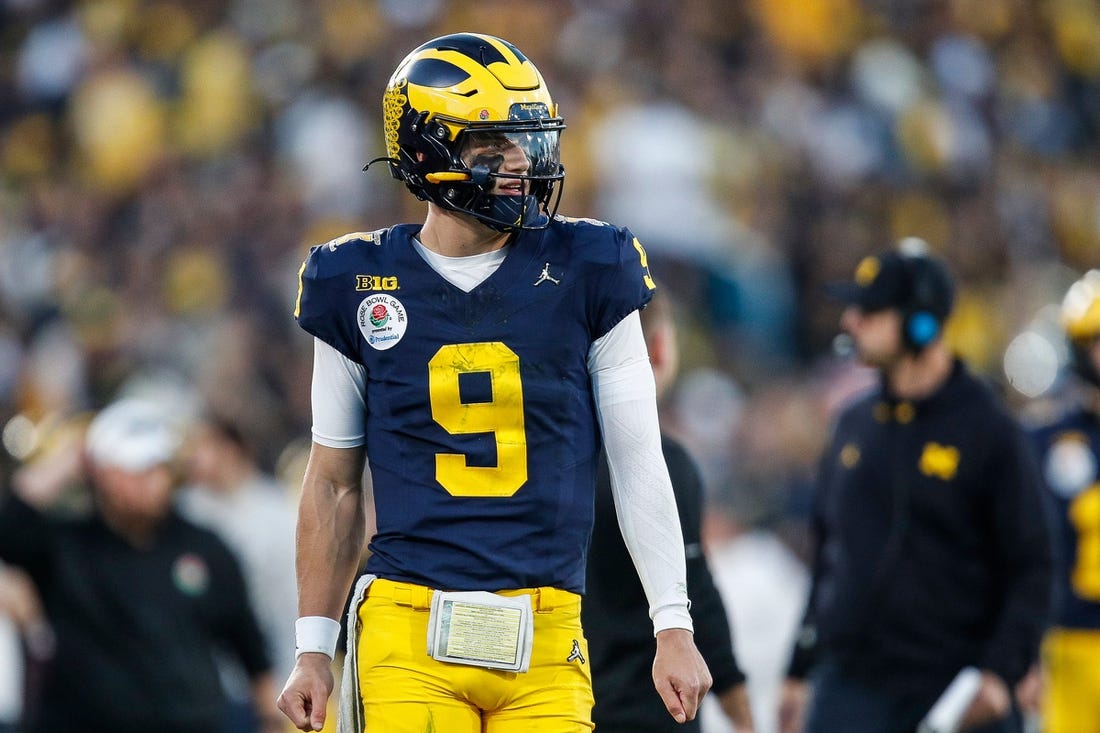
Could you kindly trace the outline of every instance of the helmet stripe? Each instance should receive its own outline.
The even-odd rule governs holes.
[[[454,86],[470,78],[470,73],[452,63],[439,59],[423,59],[411,65],[409,69],[408,79],[410,83],[433,88],[444,88]]]
[[[512,63],[504,54],[499,46],[493,43],[490,37],[467,33],[462,33],[442,37],[429,42],[422,49],[451,50],[456,51],[485,66],[497,62],[508,64]],[[513,54],[519,63],[526,61],[526,57],[513,46],[504,42],[500,43]]]

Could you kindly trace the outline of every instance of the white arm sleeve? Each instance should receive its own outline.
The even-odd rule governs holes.
[[[644,588],[655,633],[668,628],[693,629],[686,586],[686,566],[683,537],[671,481],[662,451],[654,381],[638,313],[634,312],[592,345],[588,362],[610,473],[612,491],[621,531]]]
[[[320,445],[336,448],[349,448],[364,445],[366,441],[365,427],[366,415],[365,393],[366,385],[366,374],[363,366],[349,359],[324,341],[314,338],[314,359],[311,390],[313,424],[312,429],[313,440]]]

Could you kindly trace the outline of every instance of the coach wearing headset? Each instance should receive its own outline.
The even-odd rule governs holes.
[[[813,522],[815,549],[813,581],[804,624],[796,643],[780,713],[782,733],[902,733],[963,730],[1014,733],[1020,728],[1010,692],[1035,658],[1048,612],[1051,558],[1036,464],[1019,426],[992,388],[976,378],[945,344],[941,333],[954,303],[954,285],[946,267],[918,240],[905,240],[908,246],[863,259],[852,281],[831,285],[830,294],[847,304],[840,319],[859,361],[881,372],[880,384],[842,410],[819,467]],[[956,679],[961,680],[962,703],[935,708]]]

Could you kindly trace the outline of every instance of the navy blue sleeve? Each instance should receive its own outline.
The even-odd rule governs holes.
[[[355,271],[351,264],[351,257],[355,242],[363,242],[368,235],[357,233],[312,248],[299,271],[299,287],[294,316],[302,329],[325,342],[353,361],[361,363],[357,345],[361,337],[354,323],[353,314],[341,313],[336,303],[336,296],[350,287],[354,288]]]
[[[644,307],[651,299],[656,287],[649,270],[647,256],[639,240],[627,228],[617,228],[604,224],[585,224],[593,229],[593,242],[581,245],[593,249],[588,253],[600,270],[600,277],[590,280],[589,303],[593,304],[589,315],[594,338],[602,337],[629,314]]]

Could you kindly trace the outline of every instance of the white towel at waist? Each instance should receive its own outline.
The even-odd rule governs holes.
[[[364,733],[363,709],[358,680],[358,666],[357,659],[359,624],[359,609],[366,596],[367,590],[377,576],[366,574],[358,579],[353,592],[347,615],[347,639],[338,706],[337,733]]]

